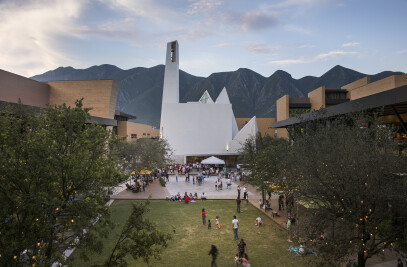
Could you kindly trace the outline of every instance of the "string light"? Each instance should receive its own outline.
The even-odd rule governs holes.
[[[71,223],[74,223],[74,221],[75,220],[71,219]]]

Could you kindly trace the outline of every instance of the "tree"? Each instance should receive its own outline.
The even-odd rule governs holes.
[[[139,170],[144,169],[151,170],[164,167],[167,163],[171,155],[171,150],[167,141],[163,139],[141,138],[132,142],[121,141],[115,149],[111,151],[111,156],[119,161],[123,167],[123,172],[134,170]]]
[[[262,136],[259,132],[256,137],[247,139],[242,148],[239,160],[248,167],[249,173],[247,181],[262,190],[270,190],[270,184],[282,184],[284,181],[285,159],[289,149],[289,142],[284,139],[271,138],[270,135]],[[263,195],[263,203],[264,201],[264,193]]]
[[[65,249],[77,245],[88,246],[95,250],[100,250],[102,244],[95,241],[95,235],[104,235],[110,222],[108,209],[105,205],[106,186],[113,185],[121,178],[120,173],[115,170],[115,163],[106,156],[112,145],[110,133],[98,124],[87,124],[89,117],[88,109],[83,108],[82,101],[77,101],[75,107],[59,106],[52,106],[45,111],[39,112],[28,109],[21,105],[10,107],[0,115],[0,191],[1,215],[2,221],[0,225],[0,266],[19,266],[23,264],[36,264],[42,266],[49,266],[55,261],[63,262],[64,258],[62,254]]]
[[[143,217],[148,211],[148,207],[149,201],[142,203],[133,204],[133,210],[130,216],[122,230],[108,258],[102,266],[110,267],[119,266],[123,267],[128,266],[125,256],[129,254],[135,259],[141,258],[148,264],[152,258],[161,259],[161,250],[167,247],[167,242],[172,239],[172,235],[163,233],[156,228],[156,225]]]
[[[304,122],[301,130],[297,129],[294,141],[290,151],[290,162],[286,167],[288,184],[296,193],[297,199],[310,208],[305,215],[299,217],[297,232],[299,239],[317,250],[324,261],[328,260],[333,264],[344,261],[357,255],[358,261],[358,266],[365,266],[367,259],[389,248],[399,249],[405,241],[405,231],[407,224],[407,214],[405,208],[407,204],[406,175],[407,171],[407,159],[405,155],[398,156],[397,145],[393,139],[395,135],[394,129],[381,123],[380,119],[373,115],[353,114],[329,120],[317,120],[310,122]],[[316,241],[316,235],[323,230],[327,233],[327,241]]]

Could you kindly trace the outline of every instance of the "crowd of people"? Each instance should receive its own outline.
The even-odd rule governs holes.
[[[173,195],[169,197],[166,197],[166,200],[175,201],[184,201],[186,204],[192,201],[192,200],[195,201],[199,199],[197,192],[193,193],[195,194],[185,192],[183,197],[180,193],[179,191],[176,195]],[[201,196],[200,197],[201,200],[206,200],[207,198],[207,197],[204,192],[203,192]]]

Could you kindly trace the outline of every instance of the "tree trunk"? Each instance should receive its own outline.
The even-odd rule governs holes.
[[[364,254],[364,250],[362,250],[358,252],[358,267],[365,267],[366,262]]]

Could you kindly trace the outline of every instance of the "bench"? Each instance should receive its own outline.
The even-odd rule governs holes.
[[[280,217],[280,216],[277,211],[272,211],[272,215],[273,219],[275,217]]]

